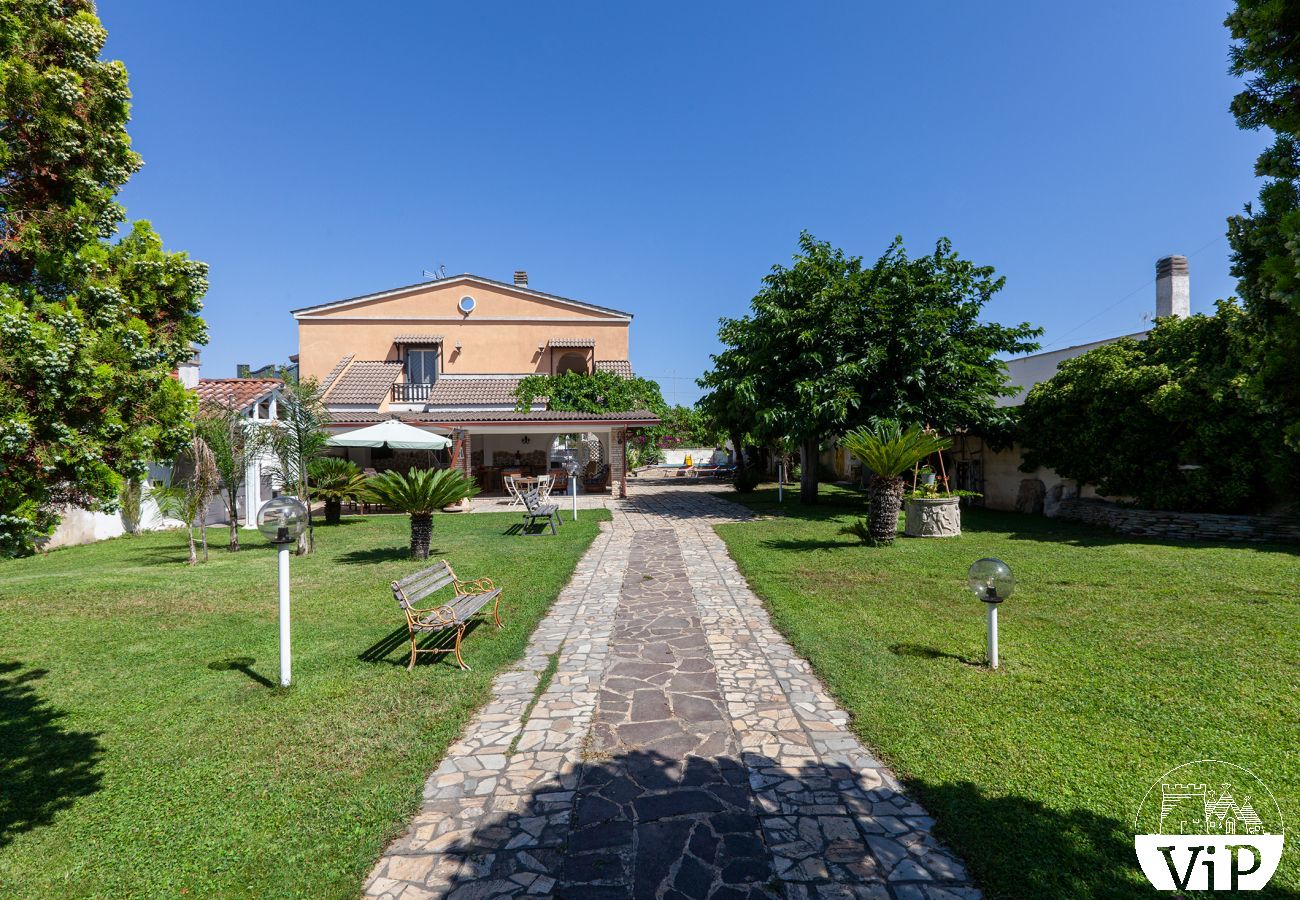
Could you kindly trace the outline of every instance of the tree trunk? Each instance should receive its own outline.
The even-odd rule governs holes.
[[[341,518],[341,512],[342,500],[327,500],[324,505],[325,521],[325,525],[339,525]]]
[[[819,449],[819,436],[812,436],[804,439],[801,444],[801,469],[800,502],[804,504],[816,504],[818,483],[817,478],[817,473]]]
[[[410,549],[413,558],[423,560],[429,558],[432,529],[432,514],[411,514],[411,536]]]
[[[238,490],[230,490],[228,497],[229,530],[228,551],[235,552],[240,551],[239,535]]]
[[[204,563],[208,562],[208,546],[206,532],[206,508],[203,514],[203,519],[200,525],[200,530],[203,558]]]
[[[742,443],[738,435],[734,433],[730,436],[734,451],[734,456],[735,474],[739,475],[745,470],[746,466],[745,456]]]
[[[195,540],[194,541],[193,525],[187,526],[188,548],[189,555],[188,562],[189,566],[197,564],[197,556]]]
[[[895,476],[889,478],[873,475],[870,481],[869,496],[870,500],[869,521],[869,531],[872,543],[878,545],[892,544],[896,537],[898,528],[898,517],[901,507],[905,483],[902,477]]]

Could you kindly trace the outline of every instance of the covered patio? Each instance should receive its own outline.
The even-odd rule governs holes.
[[[331,451],[350,460],[368,473],[428,467],[456,467],[477,480],[484,499],[507,497],[506,479],[548,479],[553,494],[569,493],[571,487],[565,464],[571,456],[579,464],[576,479],[578,496],[627,497],[625,454],[628,429],[658,424],[659,419],[649,412],[613,413],[589,413],[536,410],[529,412],[495,411],[422,413],[418,412],[384,413],[335,411],[329,430],[334,438],[387,421],[397,420],[408,426],[449,439],[451,445],[445,450],[415,449],[397,446],[337,446]]]

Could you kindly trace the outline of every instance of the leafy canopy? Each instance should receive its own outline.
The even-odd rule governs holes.
[[[365,476],[357,465],[345,459],[337,457],[323,457],[311,461],[308,466],[313,497],[327,503],[339,503],[361,499],[367,492],[367,481]]]
[[[1039,330],[1027,324],[1011,327],[978,321],[980,312],[1004,283],[992,270],[958,258],[947,239],[938,241],[933,254],[909,259],[899,237],[869,270],[856,258],[804,232],[792,267],[775,266],[752,302],[750,315],[722,321],[719,336],[725,348],[700,383],[708,391],[703,404],[722,419],[747,418],[764,439],[820,437],[843,431],[876,418],[899,418],[946,430],[979,425],[998,416],[995,399],[1008,393],[1005,374],[995,354],[1031,351]]]
[[[1245,89],[1234,98],[1231,108],[1240,128],[1251,130],[1266,128],[1273,132],[1274,140],[1257,158],[1255,173],[1267,180],[1260,190],[1258,206],[1247,205],[1243,213],[1228,220],[1233,268],[1254,338],[1250,353],[1252,372],[1249,386],[1255,402],[1281,423],[1289,446],[1300,450],[1300,379],[1295,372],[1300,353],[1300,215],[1300,4],[1275,0],[1240,0],[1225,22],[1235,42],[1230,49],[1230,71],[1246,80]]]
[[[114,197],[141,162],[126,133],[130,99],[124,65],[98,58],[106,36],[89,0],[13,0],[0,5],[0,554],[26,553],[57,524],[56,506],[68,503],[106,511],[115,507],[123,479],[142,479],[148,460],[170,457],[188,443],[193,400],[169,374],[206,338],[199,312],[207,284],[207,266],[165,249],[147,222],[136,222],[115,240],[126,214]]]
[[[1093,485],[1104,495],[1133,497],[1140,506],[1161,509],[1249,512],[1263,509],[1296,490],[1299,455],[1285,446],[1278,423],[1252,401],[1248,372],[1253,336],[1248,318],[1234,301],[1219,301],[1217,315],[1159,319],[1145,340],[1123,339],[1063,362],[1053,378],[1032,388],[1021,411],[1020,432],[1025,448],[1025,471],[1046,465],[1065,477]]]
[[[554,375],[531,375],[522,379],[516,390],[517,411],[527,412],[539,398],[544,398],[550,410],[597,413],[647,410],[661,416],[668,411],[657,382],[639,377],[627,377],[604,371],[597,371],[592,373],[570,372]]]

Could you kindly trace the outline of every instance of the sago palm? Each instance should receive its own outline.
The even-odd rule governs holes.
[[[901,507],[905,481],[902,474],[922,460],[951,446],[951,440],[926,431],[917,424],[904,429],[897,421],[884,420],[870,427],[863,427],[847,433],[841,443],[872,472],[869,484],[869,541],[874,544],[891,544],[896,537],[898,514]]]
[[[356,501],[365,495],[367,487],[366,477],[354,463],[338,457],[323,457],[312,461],[309,465],[310,482],[313,497],[324,501],[325,521],[327,525],[339,524],[342,505],[345,501]]]
[[[410,547],[413,558],[427,559],[429,555],[433,513],[479,494],[479,489],[473,479],[454,469],[429,470],[413,469],[405,474],[393,471],[372,477],[367,484],[367,492],[375,501],[409,515],[411,523]]]

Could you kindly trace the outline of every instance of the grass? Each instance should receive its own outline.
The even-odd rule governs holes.
[[[600,510],[560,529],[558,536],[528,538],[503,534],[519,517],[509,513],[435,517],[433,556],[448,558],[463,578],[491,577],[504,589],[503,632],[482,624],[465,636],[465,656],[474,671],[460,672],[450,655],[425,656],[409,674],[406,628],[387,584],[419,567],[407,555],[408,525],[404,517],[347,518],[340,526],[317,528],[317,554],[292,560],[294,685],[279,689],[275,550],[254,533],[241,533],[250,546],[235,555],[215,548],[208,564],[190,568],[180,532],[123,538],[0,564],[0,897],[110,896],[355,897],[373,861],[418,806],[423,781],[474,710],[489,697],[492,677],[519,658],[532,631],[609,514]]]
[[[855,492],[823,486],[823,505],[802,509],[793,494],[779,507],[773,490],[723,495],[773,517],[717,527],[733,556],[783,632],[853,716],[857,733],[895,767],[938,820],[938,834],[963,855],[990,897],[1155,897],[1135,865],[1132,821],[1145,791],[1169,768],[1201,757],[1244,765],[1269,785],[1293,829],[1300,821],[1300,592],[1297,588],[1300,557],[1295,548],[1135,540],[1078,524],[976,509],[963,510],[964,535],[947,539],[903,539],[890,548],[870,548],[836,531],[864,511],[864,499]],[[968,564],[983,556],[1001,557],[1014,569],[1018,587],[1000,613],[1001,669],[985,669],[985,611],[964,585]],[[1293,836],[1266,896],[1300,897],[1300,856]]]

